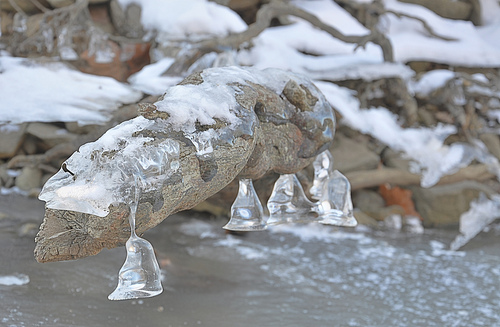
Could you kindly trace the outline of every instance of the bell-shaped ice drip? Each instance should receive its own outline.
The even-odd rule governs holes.
[[[295,174],[284,174],[279,177],[275,184],[271,195],[267,203],[267,206],[270,214],[267,223],[269,225],[276,225],[286,223],[304,223],[316,221],[317,215],[313,210],[314,204],[309,200],[307,198],[300,182]]]
[[[130,204],[130,208],[129,221],[131,229],[131,235],[126,244],[127,256],[124,264],[119,272],[119,278],[117,287],[108,297],[109,300],[122,300],[151,297],[160,294],[163,290],[161,282],[161,272],[151,244],[146,240],[137,236],[135,230],[135,219],[139,201],[141,189],[144,185],[140,182],[142,178],[134,173],[135,186],[130,192],[133,198]]]
[[[329,150],[325,150],[316,157],[313,163],[314,175],[313,184],[309,191],[310,195],[315,200],[320,200],[322,197],[322,193],[324,188],[331,176],[333,171],[333,157]]]
[[[231,216],[229,221],[223,228],[228,230],[237,231],[255,231],[264,230],[267,228],[266,221],[262,205],[254,188],[252,180],[243,178],[239,180],[239,189],[237,197],[231,207]]]
[[[322,195],[320,200],[316,205],[315,209],[319,214],[319,218],[318,222],[332,225],[349,227],[353,227],[357,225],[357,222],[353,215],[353,207],[351,199],[351,189],[350,184],[347,178],[337,170],[334,170],[322,191]]]

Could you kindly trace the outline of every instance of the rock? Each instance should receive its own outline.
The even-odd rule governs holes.
[[[10,158],[14,156],[22,144],[25,136],[26,124],[16,125],[12,125],[8,124],[6,125],[0,125],[0,159],[5,158]]]
[[[102,40],[102,47],[106,49],[107,54],[99,57],[95,53],[91,53],[89,48],[83,51],[80,55],[80,59],[73,64],[80,70],[85,73],[101,76],[107,76],[112,77],[121,82],[125,82],[129,76],[138,71],[151,62],[149,52],[151,43],[143,43],[123,42],[119,43],[109,40]]]
[[[363,225],[374,228],[378,228],[380,226],[379,225],[378,221],[374,219],[362,211],[360,210],[356,210],[356,208],[353,212],[355,218],[359,225]]]
[[[6,188],[9,188],[13,186],[15,182],[15,177],[11,172],[13,171],[9,171],[7,167],[7,164],[2,164],[0,167],[0,186],[2,186]]]
[[[96,254],[106,247],[111,248],[123,245],[130,235],[128,217],[130,200],[124,190],[135,189],[133,174],[140,174],[149,183],[158,183],[141,194],[136,219],[136,230],[140,235],[174,213],[192,208],[225,187],[237,178],[266,179],[267,175],[296,173],[313,162],[316,155],[329,148],[333,140],[335,121],[332,108],[317,88],[307,78],[275,69],[261,71],[249,68],[225,67],[209,69],[189,76],[177,86],[170,89],[154,104],[141,104],[140,116],[116,126],[95,142],[84,145],[68,159],[62,169],[45,184],[40,199],[47,202],[44,221],[36,238],[35,257],[41,262],[75,259]],[[158,168],[154,165],[144,166],[144,157],[154,161],[159,155]],[[99,190],[103,195],[98,197],[90,190]],[[191,111],[188,115],[177,115],[180,111]],[[71,193],[59,192],[63,187]]]
[[[116,30],[112,24],[109,12],[109,5],[105,4],[91,4],[88,9],[89,9],[90,16],[92,20],[93,24],[106,33],[112,35],[116,34]]]
[[[77,135],[70,133],[65,129],[60,128],[54,125],[45,123],[36,122],[34,123],[29,123],[25,133],[27,133],[42,140],[46,144],[49,149],[59,144],[74,141]]]
[[[238,13],[247,24],[255,23],[256,15],[258,10],[262,4],[263,0],[230,0],[221,2],[229,2],[226,5],[233,10]]]
[[[381,209],[385,206],[385,202],[381,195],[377,192],[365,189],[361,189],[353,192],[352,197],[353,204],[355,208],[357,208],[366,213],[367,212],[373,211]]]
[[[381,155],[381,159],[385,166],[392,168],[396,168],[400,170],[406,171],[410,171],[409,169],[411,160],[405,159],[401,157],[401,153],[399,153],[395,151],[390,148],[386,148],[382,153]]]
[[[446,0],[399,0],[402,2],[416,4],[423,6],[433,11],[442,17],[452,19],[463,20],[467,20],[471,18],[472,14],[473,6],[468,1]]]
[[[104,4],[110,2],[110,0],[89,0],[89,4],[91,5]]]
[[[21,174],[17,177],[14,184],[22,190],[29,191],[34,188],[39,188],[41,184],[42,172],[40,169],[32,167],[27,166],[22,169]]]
[[[55,8],[59,8],[71,5],[75,3],[77,1],[75,0],[47,0],[50,4],[51,6]],[[89,0],[89,4],[91,5],[96,4],[101,4],[109,2],[109,0]]]
[[[78,134],[87,134],[92,132],[97,129],[100,125],[87,124],[89,125],[81,125],[77,122],[66,122],[65,125],[65,129],[71,133]]]
[[[368,209],[364,212],[367,214],[371,217],[378,221],[384,221],[387,217],[394,216],[398,216],[402,217],[405,216],[405,211],[401,206],[397,205],[386,206],[388,207],[379,208],[375,208],[371,210]]]
[[[28,155],[31,155],[36,153],[38,147],[36,138],[28,134],[24,141],[22,147],[23,152]]]
[[[111,19],[115,27],[119,34],[126,37],[133,38],[142,38],[145,34],[141,21],[141,7],[133,2],[125,8],[121,6],[118,0],[111,0],[110,5],[110,11]]]
[[[33,1],[29,0],[14,0],[15,4],[24,12],[28,14],[31,14],[35,13],[40,12],[39,8],[37,7]],[[8,12],[17,12],[17,9],[12,6],[9,1],[3,0],[4,1],[0,1],[0,10],[4,10]],[[48,8],[50,7],[47,1],[45,0],[37,0],[38,3],[44,7]]]
[[[480,140],[483,142],[491,154],[500,160],[500,138],[498,134],[490,133],[485,133],[479,135]]]
[[[469,210],[470,202],[478,197],[481,192],[491,195],[494,191],[482,183],[474,181],[465,181],[446,185],[440,185],[429,188],[423,188],[415,186],[409,188],[412,190],[416,209],[423,218],[424,227],[454,227],[458,226],[461,214]]]
[[[10,178],[9,174],[7,172],[7,164],[3,164],[1,165],[0,166],[0,186],[1,186],[5,185]]]
[[[334,168],[344,173],[354,171],[375,169],[379,164],[380,160],[379,156],[372,151],[364,144],[345,137],[340,134],[336,134],[334,143],[331,148],[331,152],[334,158]]]
[[[398,214],[392,214],[384,218],[383,223],[384,221],[384,226],[389,229],[398,230],[398,231],[402,229],[403,223],[402,216]]]
[[[428,108],[428,106],[432,106],[430,104],[422,107],[419,107],[418,112],[418,119],[421,124],[428,127],[435,126],[437,123],[436,117],[434,115]]]
[[[55,8],[59,8],[71,5],[75,3],[75,0],[47,0],[50,4],[51,6]]]
[[[29,38],[30,37],[34,36],[39,30],[40,29],[40,25],[44,17],[44,14],[40,13],[38,14],[30,15],[26,20],[26,25],[25,36]]]
[[[416,216],[418,217],[420,216],[415,209],[414,203],[412,199],[412,194],[411,190],[406,189],[396,186],[392,186],[387,183],[380,185],[379,190],[380,195],[384,198],[385,202],[388,206],[394,205],[398,205],[404,209],[406,215]]]
[[[13,17],[13,15],[8,13],[7,11],[0,10],[0,35],[5,36],[3,35],[8,35],[12,33]]]

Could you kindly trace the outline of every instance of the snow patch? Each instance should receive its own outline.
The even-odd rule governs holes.
[[[402,151],[407,157],[415,162],[412,173],[422,173],[421,186],[430,187],[438,182],[442,176],[455,173],[459,169],[465,167],[475,158],[477,152],[472,146],[459,143],[445,145],[444,140],[450,135],[456,133],[456,127],[449,125],[438,125],[432,128],[402,128],[398,122],[398,117],[385,108],[379,108],[361,109],[358,99],[354,97],[352,91],[330,83],[316,82],[316,86],[321,90],[330,103],[343,117],[343,122],[349,126],[363,133],[371,135],[397,151]]]
[[[284,225],[270,226],[268,230],[272,233],[288,233],[300,238],[300,240],[304,242],[321,241],[327,243],[331,243],[337,240],[342,240],[349,239],[364,242],[370,239],[362,233],[351,233],[338,230],[334,230],[324,225],[313,223],[308,224]]]
[[[30,281],[29,276],[24,274],[16,274],[14,275],[8,275],[0,276],[0,285],[9,286],[16,286],[25,285],[29,283]]]
[[[132,75],[128,78],[128,82],[131,84],[133,88],[142,92],[153,95],[160,95],[164,93],[166,89],[180,82],[182,78],[175,76],[162,76],[163,73],[171,66],[175,59],[166,57],[155,63],[145,66],[138,72]]]
[[[214,238],[219,237],[214,231],[210,223],[199,220],[191,220],[191,221],[184,223],[179,226],[179,231],[184,234],[190,236],[197,236],[202,239],[207,238]]]
[[[192,37],[223,36],[233,33],[242,32],[248,27],[243,20],[234,12],[227,7],[218,4],[207,0],[165,0],[161,1],[153,0],[120,0],[118,1],[124,9],[128,5],[133,3],[141,6],[141,22],[145,29],[149,31],[155,31],[159,33],[158,40],[163,41],[171,39],[180,39]]]
[[[141,99],[142,93],[134,90],[128,86],[117,81],[112,78],[85,74],[69,68],[62,63],[38,63],[29,59],[0,56],[0,98],[2,102],[2,110],[0,110],[0,124],[19,124],[25,122],[77,122],[81,125],[92,124],[102,124],[108,120],[112,111],[124,103],[132,103]]]
[[[201,74],[203,82],[197,85],[190,84],[173,86],[166,91],[162,100],[155,103],[158,110],[170,114],[167,122],[171,125],[173,130],[193,133],[196,129],[196,122],[205,125],[214,125],[217,118],[233,126],[241,121],[235,114],[235,108],[239,107],[234,94],[238,93],[237,85],[248,85],[248,82],[259,84],[268,87],[279,95],[292,74],[273,69],[262,71],[251,68],[244,69],[237,67],[220,67],[212,69],[206,69]]]
[[[410,90],[416,94],[422,96],[429,96],[433,92],[438,89],[444,87],[449,80],[455,77],[455,72],[448,70],[443,70],[439,69],[437,70],[433,70],[426,73],[421,76],[418,81],[409,83]]]
[[[470,203],[470,209],[461,215],[460,220],[460,225],[459,230],[461,234],[457,236],[450,246],[451,250],[457,250],[469,242],[473,238],[493,222],[500,217],[500,195],[497,194],[488,199],[484,193],[481,193],[478,199]]]

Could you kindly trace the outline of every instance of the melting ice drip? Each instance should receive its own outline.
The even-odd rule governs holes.
[[[237,197],[231,208],[231,219],[223,228],[228,230],[239,231],[250,231],[265,230],[267,226],[265,221],[265,217],[262,205],[253,186],[252,179],[239,179],[239,189]]]
[[[159,266],[156,259],[152,245],[146,240],[137,236],[135,230],[135,221],[141,190],[141,178],[134,174],[135,186],[131,191],[133,198],[130,204],[130,208],[129,221],[131,229],[131,235],[126,243],[127,256],[125,262],[119,272],[119,278],[117,287],[108,297],[109,300],[121,300],[151,297],[160,294],[163,290],[161,283],[161,275]]]
[[[311,197],[318,202],[312,202],[307,198],[300,182],[295,174],[282,174],[275,184],[267,205],[269,212],[269,217],[265,216],[260,202],[253,186],[251,179],[240,179],[238,195],[231,208],[231,219],[223,228],[238,231],[247,231],[264,230],[267,226],[288,223],[299,223],[316,222],[339,226],[355,227],[357,223],[353,215],[353,207],[350,192],[350,184],[346,177],[337,170],[333,170],[333,159],[331,153],[327,150],[317,156],[313,164],[314,170],[313,185],[310,190]]]
[[[130,209],[129,220],[131,231],[131,235],[126,244],[127,257],[124,264],[119,272],[119,278],[117,287],[108,297],[109,300],[121,300],[151,297],[160,294],[163,290],[161,282],[161,275],[159,266],[156,259],[152,245],[146,240],[137,236],[135,229],[135,220],[141,194],[142,190],[149,191],[160,189],[159,184],[163,183],[165,174],[179,168],[175,157],[179,152],[177,144],[172,144],[164,143],[163,146],[159,146],[156,151],[150,151],[147,156],[139,156],[138,160],[132,168],[128,167],[123,164],[118,167],[125,179],[129,178],[132,173],[133,183],[133,188],[124,190],[124,198],[128,200]],[[165,164],[170,162],[169,167]],[[164,169],[167,167],[171,169]]]

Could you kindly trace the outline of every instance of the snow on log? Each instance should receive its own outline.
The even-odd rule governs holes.
[[[222,189],[237,177],[258,179],[269,173],[293,174],[311,163],[316,155],[329,147],[333,139],[335,120],[332,108],[318,89],[305,77],[275,69],[260,70],[231,67],[209,69],[189,76],[176,86],[172,87],[154,104],[140,105],[140,115],[113,128],[96,141],[84,145],[63,163],[62,167],[45,185],[39,198],[47,203],[45,216],[36,239],[35,257],[40,262],[76,259],[99,253],[104,248],[113,248],[124,244],[131,232],[127,218],[129,210],[124,195],[124,190],[131,187],[135,176],[139,175],[143,181],[137,216],[136,232],[140,234],[157,225],[171,214],[191,208]]]

